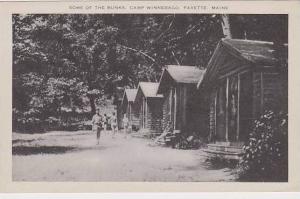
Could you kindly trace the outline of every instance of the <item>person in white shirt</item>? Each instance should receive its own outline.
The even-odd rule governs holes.
[[[102,127],[102,116],[100,114],[100,110],[98,109],[96,109],[96,113],[92,118],[92,128],[94,133],[96,130],[97,145],[99,145],[99,143]]]

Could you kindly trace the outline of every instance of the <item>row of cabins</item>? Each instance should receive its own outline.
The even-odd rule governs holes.
[[[140,82],[137,89],[125,89],[122,103],[123,113],[127,114],[133,126],[137,129],[147,129],[152,133],[156,135],[160,134],[168,127],[181,133],[197,133],[209,141],[207,152],[211,154],[222,154],[229,157],[237,157],[241,152],[241,147],[248,137],[252,127],[254,119],[257,119],[265,110],[278,108],[280,106],[288,106],[281,102],[287,102],[287,72],[278,69],[278,64],[279,60],[274,55],[274,45],[270,42],[230,39],[222,39],[218,44],[205,70],[192,66],[166,66],[163,71],[159,83],[147,82]]]

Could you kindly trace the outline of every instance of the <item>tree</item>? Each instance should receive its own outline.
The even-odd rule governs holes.
[[[31,97],[35,91],[23,89],[25,80],[21,77],[26,74],[31,74],[33,79],[40,79],[45,93],[36,95],[46,96],[43,102],[53,107],[47,110],[55,110],[57,106],[66,105],[79,105],[81,96],[86,95],[89,99],[92,112],[95,112],[95,102],[115,94],[117,87],[136,87],[139,81],[159,81],[162,69],[166,65],[194,65],[201,68],[205,68],[218,42],[224,35],[222,25],[230,25],[229,29],[233,38],[263,40],[270,40],[275,42],[278,47],[275,53],[280,57],[282,53],[281,44],[287,41],[287,15],[250,15],[180,14],[152,14],[145,15],[127,14],[89,15],[61,14],[23,15],[15,14],[13,20],[13,106],[24,111],[28,110]],[[27,77],[27,84],[32,80]],[[80,93],[80,88],[85,93]]]

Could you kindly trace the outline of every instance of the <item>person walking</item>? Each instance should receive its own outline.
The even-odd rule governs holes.
[[[111,131],[112,130],[111,119],[111,115],[107,115],[107,127],[108,131]]]
[[[110,120],[112,131],[112,138],[115,138],[116,131],[118,130],[117,118],[115,114],[115,112],[113,112],[111,117]]]
[[[101,131],[102,129],[102,124],[103,120],[101,114],[100,116],[100,112],[99,108],[96,109],[96,113],[92,118],[92,128],[94,133],[96,130],[97,145],[99,145]]]
[[[128,137],[127,136],[129,125],[129,121],[126,115],[127,114],[125,114],[122,121],[123,121],[124,129],[124,138]]]

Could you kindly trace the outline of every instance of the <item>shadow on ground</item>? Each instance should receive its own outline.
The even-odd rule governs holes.
[[[20,144],[27,143],[32,143],[33,141],[37,141],[35,139],[25,140],[19,139],[15,139],[17,140],[12,140],[12,144],[17,144],[22,143]]]
[[[74,147],[56,146],[14,146],[12,149],[12,154],[15,155],[25,155],[42,154],[60,154],[65,153],[68,151],[73,150],[76,148]]]

